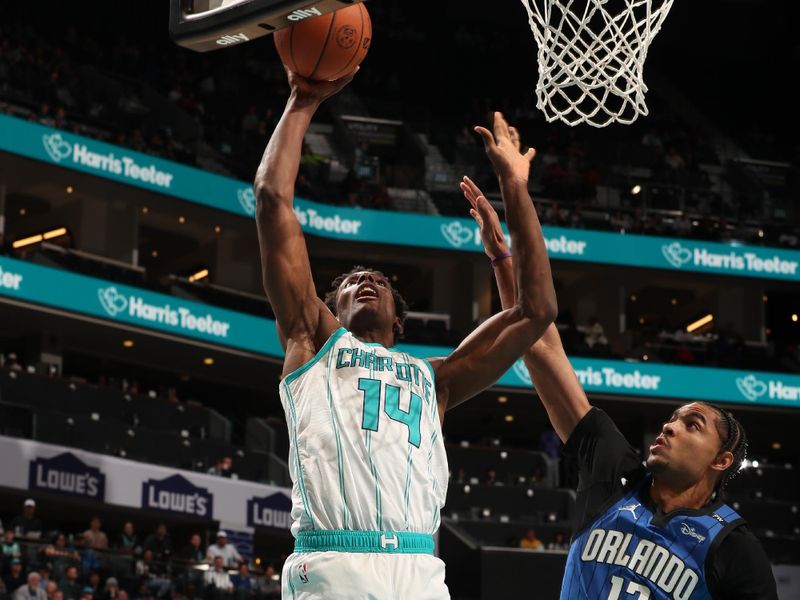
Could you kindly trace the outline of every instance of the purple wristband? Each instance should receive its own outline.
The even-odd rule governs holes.
[[[507,258],[511,258],[512,256],[513,255],[509,252],[505,252],[491,259],[491,265],[494,266],[500,261]]]

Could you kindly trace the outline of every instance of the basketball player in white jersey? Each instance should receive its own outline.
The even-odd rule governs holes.
[[[493,132],[477,127],[502,188],[515,257],[516,300],[513,306],[483,323],[448,357],[425,360],[402,353],[393,347],[402,329],[403,305],[390,283],[380,272],[360,268],[339,279],[327,306],[316,294],[303,233],[291,206],[303,139],[312,117],[322,102],[343,88],[354,75],[332,82],[313,82],[289,73],[290,98],[265,152],[255,179],[258,231],[265,289],[275,314],[285,356],[280,394],[286,415],[290,441],[289,465],[293,484],[292,531],[297,541],[283,568],[283,597],[302,599],[448,599],[443,562],[433,556],[433,535],[438,528],[449,475],[440,427],[445,411],[492,385],[547,328],[556,315],[555,295],[544,239],[526,184],[534,151],[522,155],[510,142],[508,125],[499,113],[495,114]],[[508,257],[492,257],[495,265]]]

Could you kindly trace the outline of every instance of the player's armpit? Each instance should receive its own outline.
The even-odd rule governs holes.
[[[518,309],[514,308],[497,314],[483,323],[458,346],[454,352],[442,361],[436,371],[436,386],[439,402],[449,409],[472,397],[497,381],[514,363],[531,344],[532,340],[537,339],[552,321],[549,315],[524,317]]]

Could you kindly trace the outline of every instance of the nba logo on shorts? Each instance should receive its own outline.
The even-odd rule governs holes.
[[[299,578],[302,583],[309,583],[309,581],[307,573],[307,565],[308,564],[304,563],[298,567],[299,574],[298,572]]]

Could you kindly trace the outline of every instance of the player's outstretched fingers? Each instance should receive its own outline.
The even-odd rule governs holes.
[[[536,150],[533,148],[529,148],[524,155],[528,162],[531,162],[534,158],[536,154]]]
[[[507,122],[501,112],[497,111],[494,114],[494,135],[497,142],[499,144],[501,140],[510,139],[509,127]]]
[[[467,185],[463,181],[460,186],[465,198],[469,201],[472,207],[475,208],[476,206],[476,197]]]
[[[478,212],[474,209],[470,209],[469,213],[476,222],[478,226],[482,228],[483,226],[483,222],[482,218]]]
[[[510,139],[514,147],[519,151],[521,147],[521,139],[520,135],[518,131],[515,127],[511,126],[509,128],[509,133]]]
[[[483,195],[479,187],[466,175],[463,180],[464,184],[467,186],[471,193],[473,198],[478,198],[476,197]]]
[[[495,146],[495,139],[492,133],[487,129],[483,127],[479,126],[475,126],[474,131],[479,134],[482,138],[484,143],[485,148],[487,151]]]

